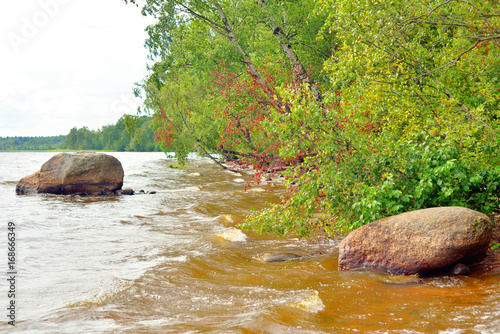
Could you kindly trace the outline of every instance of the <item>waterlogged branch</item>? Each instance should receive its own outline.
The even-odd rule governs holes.
[[[220,160],[213,156],[201,143],[202,143],[200,139],[196,139],[196,145],[202,152],[203,150],[203,155],[209,158],[216,164],[223,169],[226,170],[236,173],[239,171],[229,168],[221,163]]]

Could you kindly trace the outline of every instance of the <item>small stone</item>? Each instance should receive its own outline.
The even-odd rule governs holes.
[[[453,268],[451,272],[454,275],[468,275],[472,272],[471,271],[468,266],[465,265],[461,263],[457,263]]]
[[[121,191],[122,195],[134,195],[135,193],[131,188],[127,188],[125,189],[124,189]]]
[[[408,286],[421,284],[423,283],[421,279],[416,275],[411,275],[407,276],[403,275],[388,275],[390,276],[385,276],[379,280],[380,283],[385,285],[394,286]]]
[[[265,254],[261,259],[261,261],[265,263],[282,262],[300,259],[302,257],[298,255],[291,253],[277,253],[273,254]]]

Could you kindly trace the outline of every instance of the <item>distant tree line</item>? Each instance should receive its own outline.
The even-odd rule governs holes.
[[[100,130],[91,130],[86,127],[79,128],[75,127],[71,129],[68,135],[53,136],[47,137],[0,137],[0,150],[5,151],[28,150],[98,150],[123,151],[139,151],[144,152],[161,151],[160,146],[154,141],[154,131],[150,128],[152,121],[152,117],[144,116],[140,116],[128,117],[125,115],[118,120],[116,124],[103,126]]]
[[[53,150],[62,149],[65,144],[65,135],[58,135],[60,136],[40,137],[0,137],[0,150],[4,151],[25,150]]]

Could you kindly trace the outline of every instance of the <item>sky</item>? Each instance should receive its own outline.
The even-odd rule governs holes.
[[[144,30],[153,20],[140,15],[140,9],[121,0],[22,0],[18,1],[2,1],[0,9],[0,137],[13,136],[54,136],[69,133],[71,128],[84,126],[95,130],[109,124],[114,124],[124,114],[136,114],[141,101],[133,96],[134,84],[141,81],[147,74],[147,51],[143,46],[147,36]]]

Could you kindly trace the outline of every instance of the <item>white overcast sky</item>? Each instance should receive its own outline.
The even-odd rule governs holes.
[[[124,114],[135,114],[140,103],[132,94],[134,83],[141,81],[146,74],[147,52],[143,45],[147,34],[143,31],[152,19],[141,16],[139,9],[120,0],[24,0],[12,1],[2,0],[0,8],[0,137],[11,136],[47,136],[67,134],[71,128],[87,126],[91,129],[99,129],[104,125],[115,123]]]

